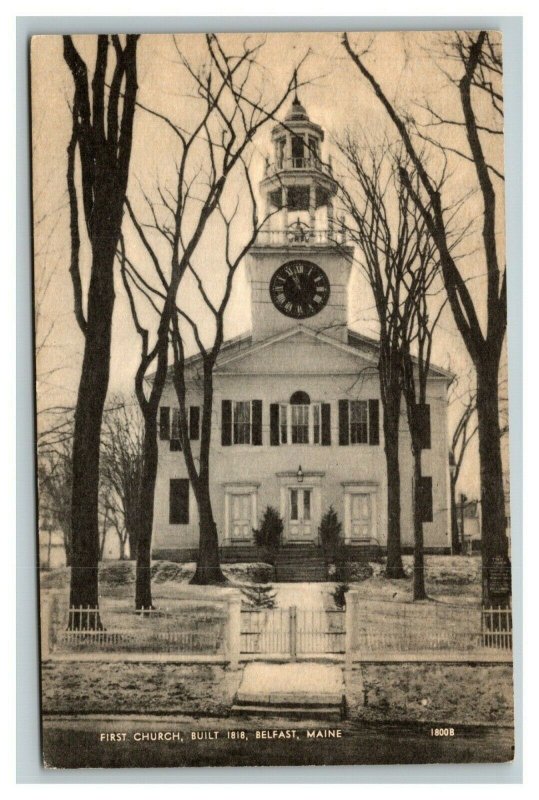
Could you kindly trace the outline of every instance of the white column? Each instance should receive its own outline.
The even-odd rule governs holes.
[[[314,232],[315,228],[315,224],[316,194],[316,187],[313,181],[309,187],[309,222],[311,230]]]
[[[359,597],[356,590],[351,589],[346,593],[345,620],[345,667],[346,671],[351,671],[353,667],[353,657],[357,649],[357,643],[358,639],[357,635],[359,623]]]
[[[334,215],[333,202],[329,199],[327,206],[328,233],[332,234],[334,226]]]
[[[230,493],[225,490],[224,504],[225,526],[225,537],[224,544],[228,544],[231,537],[230,524]]]
[[[344,535],[345,543],[349,542],[351,538],[351,496],[350,492],[345,490],[344,497]]]
[[[281,211],[281,226],[283,231],[286,231],[288,226],[288,199],[287,188],[284,186],[282,186],[281,191],[281,202],[282,206]]]

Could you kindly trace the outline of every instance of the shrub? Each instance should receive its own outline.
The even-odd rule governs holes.
[[[253,608],[275,608],[275,603],[276,593],[271,585],[258,585],[260,586],[246,587],[242,588],[242,593],[246,599],[244,604]]]
[[[258,530],[253,530],[255,541],[258,547],[265,548],[271,552],[275,552],[279,548],[284,527],[284,523],[276,509],[267,505]]]
[[[332,562],[336,560],[341,539],[342,525],[339,520],[337,514],[331,505],[322,518],[318,531],[319,537],[325,554],[327,559]]]

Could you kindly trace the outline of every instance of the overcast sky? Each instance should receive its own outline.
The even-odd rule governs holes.
[[[37,344],[46,339],[38,365],[39,406],[74,405],[84,341],[74,319],[71,283],[69,277],[69,220],[65,180],[67,144],[70,136],[72,79],[63,59],[61,37],[37,37],[32,43],[32,115],[36,298],[38,306]],[[340,160],[331,141],[348,127],[362,130],[375,144],[389,128],[385,114],[341,45],[339,33],[253,35],[255,41],[266,39],[252,77],[252,87],[270,102],[282,94],[298,62],[309,52],[300,72],[300,98],[312,120],[326,130],[326,156],[331,151],[337,171]],[[425,118],[421,106],[428,101],[447,117],[461,119],[458,94],[435,63],[441,44],[440,33],[417,33],[351,34],[351,40],[359,48],[370,46],[367,63],[397,107],[421,120]],[[139,102],[170,117],[185,129],[192,128],[200,106],[191,98],[192,83],[178,62],[178,53],[170,35],[142,35],[138,47]],[[137,110],[128,194],[143,218],[149,219],[141,191],[155,197],[156,184],[173,187],[178,142],[162,122],[140,109]],[[118,279],[113,328],[110,392],[131,393],[140,350],[122,284]],[[470,372],[470,362],[449,310],[441,317],[432,360],[461,374]],[[377,328],[368,287],[356,265],[351,285],[350,324],[361,332],[375,336]],[[226,336],[233,336],[250,329],[249,293],[244,271],[239,270],[226,319]],[[471,237],[461,267],[478,300],[484,293],[484,265],[477,238]],[[454,200],[476,185],[471,167],[450,153],[451,176],[447,196]],[[177,46],[195,66],[204,60],[204,40],[199,34],[178,35]],[[220,239],[219,231],[209,231],[199,250],[197,263],[202,273],[214,262]],[[254,144],[252,168],[255,179],[262,174],[263,156],[270,151],[270,125],[266,126]],[[463,477],[463,487],[471,494],[478,492],[477,457],[473,447]],[[469,198],[463,211],[464,222],[481,214],[480,197],[476,194]],[[95,45],[94,37],[75,37],[75,43],[91,64]],[[193,287],[185,285],[184,298],[188,308],[203,322]],[[126,227],[127,248],[134,258],[145,259],[135,235]],[[229,52],[239,50],[243,35],[222,35],[223,47]],[[499,167],[504,154],[500,141],[490,155]],[[503,239],[503,205],[498,203],[498,234]],[[458,129],[451,131],[451,144],[464,149]],[[83,270],[89,253],[83,248]],[[229,198],[234,195],[235,183],[231,182]],[[450,425],[458,411],[450,412]]]

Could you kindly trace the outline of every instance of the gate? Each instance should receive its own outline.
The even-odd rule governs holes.
[[[246,655],[277,656],[294,660],[299,656],[318,656],[326,654],[345,654],[345,613],[339,609],[303,609],[292,606],[282,609],[241,610],[241,653]]]

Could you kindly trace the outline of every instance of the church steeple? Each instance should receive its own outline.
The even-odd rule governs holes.
[[[272,129],[273,161],[267,160],[265,176],[259,187],[265,202],[265,213],[269,220],[257,241],[257,246],[311,243],[335,245],[334,199],[338,187],[333,177],[331,160],[324,161],[322,156],[323,128],[311,121],[305,108],[299,99],[296,87],[295,96],[283,122]]]
[[[259,187],[265,204],[265,223],[247,257],[248,274],[251,287],[252,339],[258,341],[287,330],[294,324],[321,331],[343,342],[347,341],[347,294],[353,251],[344,241],[344,225],[335,225],[334,202],[338,186],[333,176],[331,162],[323,157],[324,130],[311,120],[296,91],[283,122],[274,126],[271,132],[274,157],[267,159],[265,174]]]

